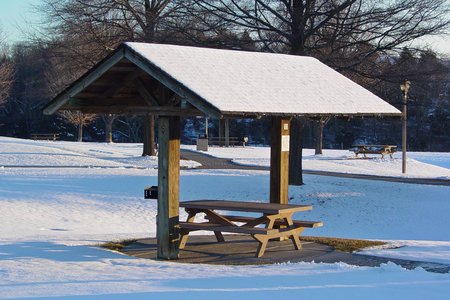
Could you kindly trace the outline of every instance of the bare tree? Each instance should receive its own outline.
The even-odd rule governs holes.
[[[323,154],[323,134],[324,128],[331,118],[330,116],[321,116],[323,117],[311,118],[311,121],[312,119],[315,135],[314,133],[315,139],[315,155]]]
[[[87,125],[95,120],[97,116],[93,114],[84,114],[78,111],[74,112],[70,111],[62,111],[60,114],[66,122],[67,122],[78,127],[78,142],[82,142],[83,140],[83,126]]]
[[[200,26],[193,26],[191,30],[214,29],[226,23],[230,31],[241,32],[245,29],[253,39],[259,42],[259,47],[264,51],[289,53],[295,55],[309,55],[317,57],[330,66],[341,72],[353,72],[369,77],[379,75],[367,66],[370,61],[374,62],[391,51],[397,51],[415,39],[428,35],[442,33],[449,25],[448,13],[450,9],[445,0],[380,0],[376,1],[358,0],[338,0],[334,1],[318,0],[244,0],[240,1],[230,0],[186,0],[185,10],[195,17]],[[301,127],[291,127],[293,141],[290,151],[291,156],[301,156],[301,147],[299,143],[302,134]],[[291,168],[301,171],[300,160],[291,160]],[[299,176],[297,181],[292,175],[289,184],[302,184]]]
[[[139,140],[139,135],[141,131],[142,127],[142,123],[139,117],[135,116],[127,116],[129,117],[124,117],[118,118],[118,122],[121,126],[125,127],[124,130],[118,130],[118,133],[126,137],[132,142],[138,142]]]
[[[82,65],[89,68],[102,57],[117,46],[121,41],[157,42],[162,40],[167,28],[164,24],[179,7],[181,1],[167,0],[45,0],[45,4],[40,7],[40,11],[46,11],[48,17],[47,30],[60,38],[56,40],[65,55],[75,59],[71,62],[82,60]],[[154,131],[154,115],[145,115],[144,125],[152,127],[145,131],[143,155],[156,155]]]
[[[113,138],[112,129],[114,120],[117,118],[117,115],[113,114],[104,114],[101,116],[105,124],[105,140],[107,143],[111,143],[113,142]]]
[[[0,27],[0,105],[4,104],[9,96],[13,82],[13,71],[14,73],[13,63],[8,59],[7,54],[7,48],[4,36]]]
[[[318,57],[339,70],[352,69],[371,56],[375,56],[381,52],[399,49],[409,42],[423,36],[442,33],[449,25],[447,14],[450,10],[445,0],[432,0],[428,1],[416,0],[381,0],[377,1],[357,0],[338,0],[334,1],[318,0],[244,0],[240,1],[230,0],[192,0],[184,2],[186,11],[196,15],[196,21],[205,25],[198,28],[202,30],[206,28],[216,28],[226,22],[231,32],[248,32],[254,40],[259,41],[263,50],[274,52],[282,52],[298,55],[310,55]],[[205,11],[209,14],[197,14]]]

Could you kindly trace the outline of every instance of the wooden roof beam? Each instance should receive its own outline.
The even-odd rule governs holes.
[[[135,65],[131,64],[128,66],[115,66],[111,68],[111,71],[114,72],[131,72],[137,70],[137,67]]]
[[[149,106],[158,106],[160,105],[158,101],[151,91],[147,89],[147,88],[141,79],[138,78],[136,81],[137,88],[140,95]]]
[[[88,100],[93,98],[96,99],[111,99],[113,98],[105,98],[103,97],[103,93],[87,92],[82,92],[77,95],[77,99],[84,100]],[[134,98],[141,96],[137,93],[125,93],[122,91],[114,95],[113,99]]]
[[[64,105],[67,100],[73,97],[85,89],[89,85],[94,82],[108,71],[112,67],[123,59],[125,50],[123,48],[119,48],[118,50],[112,53],[94,67],[69,87],[61,93],[49,103],[44,107],[43,111],[45,115],[50,115],[54,113],[60,108]]]
[[[177,94],[183,99],[185,99],[191,103],[191,104],[210,117],[217,118],[221,118],[221,113],[219,109],[207,102],[197,94],[191,90],[187,87],[182,85],[175,79],[169,74],[152,63],[139,55],[132,49],[126,46],[125,51],[125,57],[129,60],[134,63],[151,76],[157,80],[162,84]]]
[[[126,75],[122,78],[112,83],[110,88],[104,92],[101,96],[101,98],[110,98],[112,97],[119,92],[124,88],[130,84],[143,73],[141,70],[136,70]]]
[[[109,106],[86,106],[70,105],[72,106],[62,107],[61,110],[80,111],[84,113],[91,113],[95,114],[99,113],[124,114],[131,114],[144,115],[148,113],[152,113],[156,115],[176,116],[189,117],[198,116],[202,116],[205,114],[197,109],[189,109],[176,107],[144,106],[115,105]]]

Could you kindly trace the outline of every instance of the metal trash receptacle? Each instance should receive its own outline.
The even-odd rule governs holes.
[[[196,146],[197,151],[208,151],[208,139],[206,135],[199,135],[197,139],[197,148]]]

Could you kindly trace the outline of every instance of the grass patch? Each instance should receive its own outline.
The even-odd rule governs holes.
[[[117,241],[113,241],[104,243],[100,245],[100,247],[115,251],[121,252],[123,248],[137,241],[136,239],[127,239],[129,240]]]
[[[385,242],[365,240],[339,238],[321,237],[306,236],[302,236],[299,238],[303,241],[308,241],[315,242],[331,246],[332,247],[337,250],[345,252],[352,252],[361,250],[369,247],[385,245]]]

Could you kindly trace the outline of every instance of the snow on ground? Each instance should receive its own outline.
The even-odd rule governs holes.
[[[155,235],[156,202],[143,199],[143,188],[157,183],[157,171],[153,169],[113,168],[8,168],[0,168],[0,298],[57,297],[75,299],[162,299],[212,297],[219,299],[266,299],[282,296],[293,298],[323,299],[327,298],[344,299],[357,297],[371,299],[406,297],[410,299],[445,299],[450,292],[450,274],[435,274],[419,269],[409,271],[391,263],[376,268],[358,267],[342,264],[289,263],[265,266],[226,266],[190,265],[134,258],[93,247],[101,242],[114,239],[135,238]],[[370,249],[365,253],[450,264],[450,206],[448,202],[450,187],[397,183],[306,175],[304,187],[290,187],[291,203],[312,203],[314,211],[300,213],[299,218],[324,221],[325,227],[307,230],[307,234],[314,235],[386,240],[398,249]],[[183,200],[206,198],[257,201],[267,201],[269,185],[268,171],[211,170],[184,170],[181,177],[181,195]],[[58,155],[41,155],[52,151],[42,147],[42,142],[23,141],[28,147],[29,165],[53,165],[53,159],[64,166]],[[97,144],[85,144],[67,143],[65,151],[81,156],[83,146],[86,158],[97,159],[98,152],[88,150],[99,149]],[[0,160],[9,155],[9,159],[23,161],[19,147],[5,151],[8,139],[0,139]],[[126,153],[133,146],[117,144],[115,153]],[[181,218],[187,217],[182,211]]]
[[[450,169],[450,153],[428,152],[410,152],[409,151],[408,156],[416,160],[445,168]]]
[[[314,149],[303,149],[303,168],[307,170],[337,172],[345,173],[400,177],[431,178],[450,179],[450,153],[423,153],[415,152],[408,154],[407,167],[407,174],[402,174],[402,166],[401,153],[395,153],[393,159],[388,156],[381,160],[381,155],[368,155],[369,159],[365,159],[363,156],[356,158],[353,152],[346,150],[335,150],[323,149],[323,155],[314,155]],[[228,148],[220,147],[209,147],[208,151],[203,153],[218,157],[231,159],[236,163],[246,165],[270,166],[270,147],[232,147]],[[183,148],[195,151],[196,146],[188,145],[184,145]]]
[[[85,167],[106,167],[129,168],[157,168],[157,161],[156,157],[142,157],[142,144],[131,144],[123,143],[119,144],[97,143],[84,143],[61,141],[38,141],[26,140],[14,138],[0,137],[0,166],[32,166]],[[200,166],[197,162],[183,160],[179,163],[182,167],[193,168]]]

